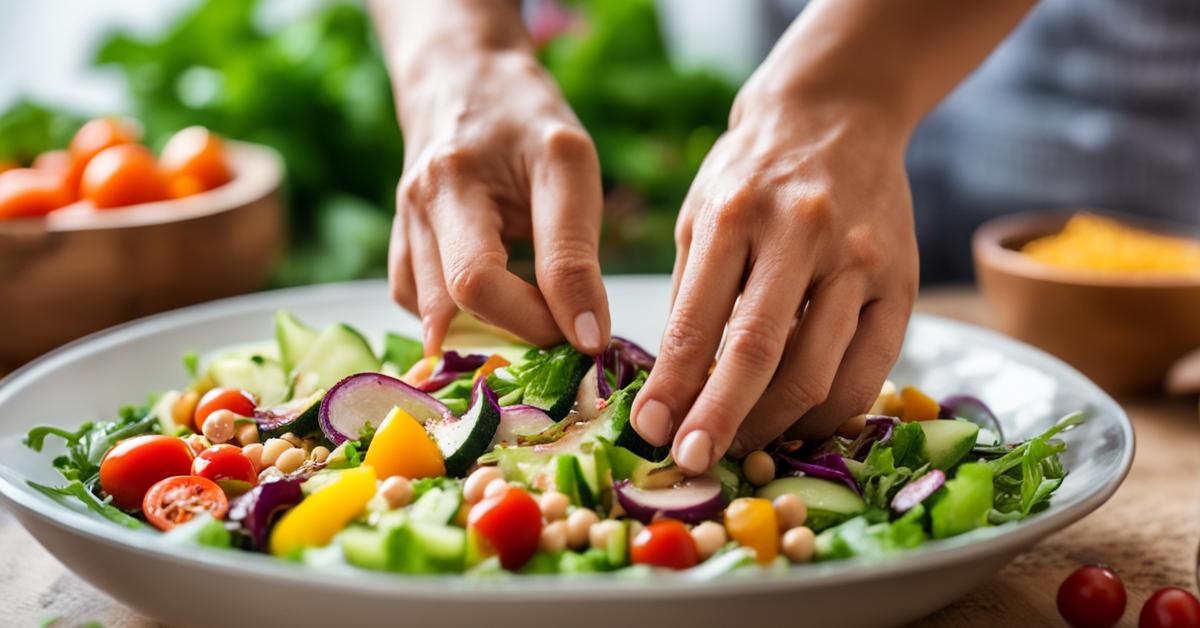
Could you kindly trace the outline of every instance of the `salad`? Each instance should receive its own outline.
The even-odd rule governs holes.
[[[567,345],[540,350],[475,327],[440,356],[424,357],[418,340],[387,333],[382,356],[352,327],[340,323],[317,330],[283,310],[275,318],[275,340],[183,359],[192,379],[186,387],[153,395],[146,404],[124,407],[115,420],[85,423],[74,430],[36,426],[25,440],[37,452],[53,437],[65,440],[65,452],[52,462],[67,482],[61,486],[30,485],[55,499],[82,503],[116,525],[164,534],[170,541],[272,555],[285,560],[412,574],[579,573],[668,569],[713,576],[756,568],[783,568],[790,563],[884,556],[980,528],[1022,519],[1045,509],[1066,474],[1059,458],[1066,445],[1055,436],[1083,421],[1082,413],[1069,414],[1036,438],[1007,444],[995,415],[978,398],[960,394],[937,402],[918,389],[886,383],[870,413],[853,418],[825,442],[777,442],[740,460],[722,459],[708,474],[687,478],[671,461],[668,450],[646,444],[629,424],[631,405],[656,360],[648,351],[618,336],[600,356],[585,356]]]

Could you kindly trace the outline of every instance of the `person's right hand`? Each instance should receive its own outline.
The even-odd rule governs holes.
[[[397,206],[389,252],[390,287],[395,301],[422,317],[426,354],[438,352],[450,321],[459,308],[542,347],[566,339],[584,353],[597,354],[607,346],[610,332],[609,310],[598,263],[602,194],[598,160],[593,144],[552,80],[529,51],[487,50],[431,68],[398,88],[400,116],[406,142],[406,165],[397,191]],[[531,237],[535,247],[536,288],[507,270],[507,242]]]

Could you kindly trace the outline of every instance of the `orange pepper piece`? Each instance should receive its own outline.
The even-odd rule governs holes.
[[[900,417],[904,422],[934,420],[938,418],[940,411],[940,406],[938,402],[913,386],[906,386],[899,391],[903,407]]]
[[[739,498],[732,501],[725,511],[725,526],[731,538],[740,544],[755,551],[757,561],[761,564],[771,563],[778,555],[780,547],[780,537],[777,516],[771,501],[763,498]]]
[[[503,357],[497,354],[492,354],[477,370],[474,375],[472,381],[472,385],[482,378],[488,377],[497,369],[510,365],[511,363]]]

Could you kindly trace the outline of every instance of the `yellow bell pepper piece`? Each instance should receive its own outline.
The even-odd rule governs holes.
[[[413,479],[445,475],[444,459],[438,447],[421,424],[399,407],[393,409],[377,430],[372,438],[363,464],[374,468],[379,479],[397,476]]]
[[[940,406],[938,402],[913,386],[906,386],[899,391],[903,409],[900,416],[901,420],[906,422],[915,421],[924,421],[937,419],[940,412]]]
[[[361,466],[343,471],[338,478],[309,496],[282,517],[271,533],[269,545],[271,554],[278,556],[288,556],[306,547],[318,547],[326,545],[351,521],[361,514],[376,491],[375,469]]]
[[[732,501],[725,511],[725,526],[731,538],[740,544],[755,551],[757,561],[761,564],[771,563],[778,556],[780,547],[780,536],[777,516],[771,501],[763,498],[739,498]]]

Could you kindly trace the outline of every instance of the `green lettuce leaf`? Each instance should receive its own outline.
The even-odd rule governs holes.
[[[930,513],[932,533],[934,538],[944,538],[964,533],[989,524],[989,514],[992,509],[994,493],[992,468],[986,463],[968,463],[959,466],[953,478],[946,481],[944,486],[935,497]]]

